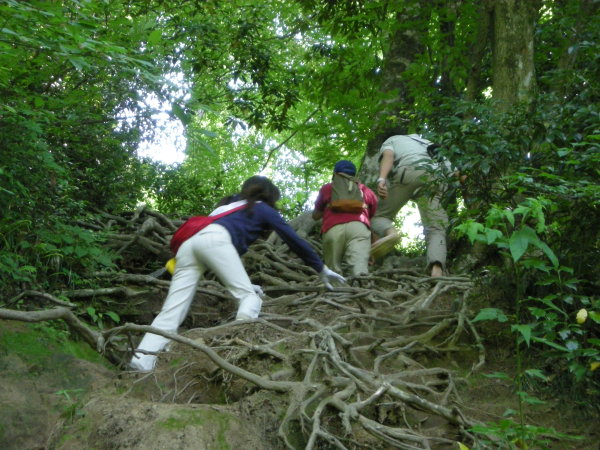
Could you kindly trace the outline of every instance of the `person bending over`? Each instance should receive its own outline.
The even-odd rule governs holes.
[[[371,252],[381,256],[400,240],[392,222],[402,207],[410,200],[414,200],[417,204],[424,230],[427,247],[427,265],[432,277],[443,276],[446,263],[446,229],[448,225],[448,216],[441,204],[441,193],[437,192],[433,197],[425,193],[425,187],[434,181],[430,171],[426,169],[425,165],[435,168],[439,164],[428,155],[427,148],[433,143],[415,134],[409,135],[394,135],[387,138],[383,143],[379,151],[379,176],[377,180],[377,192],[380,199],[377,213],[372,221],[372,228],[375,234],[381,238],[373,243]]]
[[[212,271],[239,303],[236,320],[257,318],[261,309],[262,301],[259,295],[262,291],[259,286],[253,285],[243,265],[240,257],[257,238],[266,230],[274,230],[281,238],[305,263],[316,271],[327,288],[332,289],[331,281],[345,282],[344,278],[327,267],[308,243],[299,237],[275,209],[275,203],[280,199],[280,191],[268,178],[261,176],[254,176],[244,181],[240,194],[228,198],[225,203],[210,214],[215,215],[242,206],[243,208],[218,219],[185,241],[177,251],[175,269],[168,294],[160,312],[151,324],[155,328],[175,333],[186,316],[196,292],[196,288],[200,279],[207,270]],[[157,353],[165,347],[170,339],[147,332],[136,349],[129,365],[134,370],[146,372],[153,370],[157,359]]]

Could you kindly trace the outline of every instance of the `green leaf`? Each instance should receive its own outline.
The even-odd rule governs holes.
[[[517,262],[523,255],[526,251],[529,245],[529,238],[528,233],[526,233],[522,230],[518,230],[513,232],[509,240],[509,246],[511,255],[514,262]]]
[[[466,235],[469,239],[472,244],[484,229],[483,224],[476,222],[472,220],[469,220],[456,228],[461,233]]]
[[[491,229],[489,228],[485,230],[486,240],[486,241],[488,245],[503,237],[503,235],[501,231],[495,229]]]
[[[594,321],[595,323],[600,324],[600,313],[593,311],[588,311],[588,317]]]
[[[548,266],[545,260],[543,260],[536,258],[525,258],[527,259],[523,259],[521,263],[525,268],[539,270],[549,274],[550,271],[550,266]]]
[[[502,417],[510,417],[516,415],[518,412],[516,410],[509,408],[507,409],[506,409],[502,415]],[[512,379],[511,380],[512,382]]]
[[[512,331],[517,331],[521,334],[525,341],[528,346],[530,345],[531,336],[533,327],[532,326],[527,324],[522,324],[524,325],[512,325],[511,328]]]
[[[524,402],[528,404],[535,405],[542,405],[546,403],[546,402],[524,391],[518,391],[517,394],[522,400]]]
[[[506,373],[500,372],[494,372],[490,374],[483,374],[484,377],[489,378],[503,379],[505,380],[512,381],[512,378],[508,375]]]
[[[554,305],[551,298],[549,298],[554,296],[546,296],[548,297],[540,298],[530,298],[531,300],[535,300],[540,302],[544,304],[562,315],[567,319],[568,315],[565,311]]]
[[[112,319],[115,323],[119,323],[120,321],[120,317],[117,313],[110,311],[105,314]]]
[[[189,125],[191,121],[191,116],[177,103],[173,103],[172,106],[172,111],[175,116],[185,125]]]
[[[568,352],[569,350],[565,347],[548,340],[548,339],[533,336],[532,335],[531,340],[535,342],[542,343],[558,350],[565,351],[563,352]]]
[[[75,254],[78,258],[82,258],[86,256],[88,256],[89,253],[87,248],[83,247],[75,247]]]
[[[483,308],[478,314],[471,322],[476,322],[486,320],[496,320],[501,323],[509,321],[507,317],[502,310],[495,308]]]
[[[521,204],[512,212],[515,214],[520,214],[523,216],[522,220],[525,221],[526,217],[530,212],[531,211],[531,207],[527,205],[523,204]]]
[[[541,249],[551,262],[555,268],[559,268],[559,263],[558,259],[554,253],[547,244],[539,240],[533,240],[532,244]]]
[[[524,371],[526,375],[536,378],[538,378],[544,381],[548,381],[550,379],[539,369],[529,369]]]
[[[162,37],[162,30],[158,29],[157,29],[153,31],[148,35],[148,43],[153,45],[156,44],[161,41]]]
[[[90,66],[85,59],[86,58],[72,56],[68,56],[67,58],[72,65],[79,71],[81,71],[85,68],[91,67]]]
[[[98,317],[98,316],[96,313],[96,312],[95,308],[90,306],[86,310],[88,314],[92,319],[92,320],[97,321]]]
[[[515,221],[513,212],[509,210],[504,210],[503,213],[504,216],[513,227],[514,227]]]

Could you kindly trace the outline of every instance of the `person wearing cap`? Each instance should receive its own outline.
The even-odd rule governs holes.
[[[336,212],[332,210],[331,205],[333,186],[331,182],[322,186],[317,197],[312,215],[315,220],[323,219],[321,229],[323,237],[323,258],[326,265],[335,271],[341,272],[342,260],[349,265],[354,276],[368,273],[369,255],[371,244],[371,219],[377,211],[377,197],[371,189],[356,180],[363,197],[363,208],[358,212]],[[340,160],[335,164],[333,172],[355,177],[356,173],[356,166],[348,160]]]
[[[448,225],[448,216],[441,204],[440,194],[426,196],[424,188],[433,181],[431,169],[451,169],[446,160],[442,166],[431,158],[427,150],[433,143],[415,134],[409,135],[392,135],[383,142],[378,154],[379,163],[377,185],[377,192],[379,196],[379,208],[372,222],[373,233],[381,238],[372,243],[371,255],[376,258],[381,257],[391,250],[400,239],[393,222],[400,209],[410,200],[414,200],[417,204],[424,230],[427,247],[427,265],[432,277],[442,276],[446,262],[446,229]]]

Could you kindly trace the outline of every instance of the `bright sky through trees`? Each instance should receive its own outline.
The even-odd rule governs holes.
[[[155,118],[160,125],[160,130],[156,130],[156,134],[152,140],[141,142],[137,152],[140,157],[148,157],[154,160],[163,162],[167,164],[182,163],[185,157],[185,152],[186,140],[183,126],[180,121],[169,116],[167,112],[163,111],[155,115]]]

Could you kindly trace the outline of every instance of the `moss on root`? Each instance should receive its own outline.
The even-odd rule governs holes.
[[[227,442],[226,437],[232,418],[230,415],[219,411],[195,410],[178,410],[175,415],[168,418],[158,423],[157,426],[170,430],[178,430],[183,429],[189,426],[204,426],[217,427],[218,429],[216,436],[217,441],[215,450],[229,450],[230,446]]]

